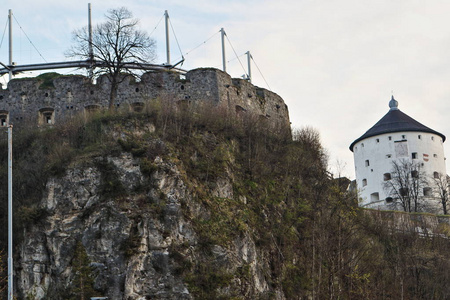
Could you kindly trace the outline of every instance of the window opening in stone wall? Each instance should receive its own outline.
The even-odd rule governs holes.
[[[418,157],[418,156],[417,152],[413,152],[412,155],[412,159],[417,159]]]
[[[423,195],[428,197],[431,196],[432,196],[432,189],[430,187],[427,187],[423,188]]]
[[[411,177],[414,178],[419,178],[419,172],[416,170],[412,170],[411,173]]]
[[[376,141],[376,143],[379,143],[380,140],[377,138]]]
[[[391,174],[389,173],[384,173],[383,175],[384,181],[392,180],[391,179]]]
[[[54,114],[54,109],[52,108],[42,108],[44,109],[40,109],[38,119],[38,125],[51,125],[55,123],[54,120],[55,115]]]
[[[402,135],[402,139],[406,139],[406,135]]]
[[[142,112],[144,108],[144,103],[142,102],[133,102],[135,103],[131,103],[131,107],[134,112]]]
[[[393,198],[392,197],[388,197],[385,199],[386,203],[392,203],[393,202]]]
[[[421,139],[421,135],[418,135],[418,139]]]
[[[433,174],[433,176],[435,179],[439,179],[439,173],[435,171]]]
[[[379,194],[380,193],[376,192],[374,193],[373,193],[369,196],[371,196],[371,202],[375,202],[379,201]]]
[[[392,139],[391,135],[390,137],[389,135],[388,140],[391,141]]]
[[[9,112],[5,111],[0,111],[0,126],[4,126],[2,127],[8,126],[9,122]]]
[[[367,179],[363,179],[362,181],[362,185],[365,186],[367,185]]]
[[[434,137],[432,135],[431,140],[434,141]]]
[[[139,92],[139,88],[137,87],[135,90],[135,92]]]
[[[362,142],[361,147],[364,147],[364,143],[363,144]]]
[[[433,157],[436,158],[437,158],[437,154],[433,154]]]
[[[366,167],[370,166],[370,164],[369,160],[367,160],[366,159],[365,164]]]

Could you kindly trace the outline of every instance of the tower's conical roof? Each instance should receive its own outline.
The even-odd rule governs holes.
[[[353,148],[356,143],[366,138],[382,134],[389,133],[410,131],[417,132],[421,132],[432,133],[440,136],[445,142],[446,137],[442,134],[420,123],[409,116],[402,112],[398,108],[398,103],[392,95],[391,102],[390,100],[389,104],[390,109],[387,114],[380,119],[376,124],[360,137],[353,142],[349,147],[352,152]]]

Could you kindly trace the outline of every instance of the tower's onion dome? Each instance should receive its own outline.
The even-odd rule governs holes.
[[[435,134],[441,137],[444,142],[446,137],[442,134],[418,122],[398,109],[398,101],[395,100],[393,96],[392,97],[389,103],[390,109],[387,114],[380,119],[376,124],[360,137],[351,144],[349,148],[353,153],[353,148],[356,143],[362,140],[370,137],[388,133],[401,132],[423,132]]]

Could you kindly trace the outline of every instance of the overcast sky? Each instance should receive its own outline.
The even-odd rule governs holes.
[[[281,96],[288,106],[293,127],[312,126],[320,132],[323,144],[330,156],[330,167],[335,172],[339,168],[343,175],[354,178],[353,156],[347,147],[387,113],[392,90],[401,110],[425,125],[450,137],[450,124],[447,120],[450,107],[450,0],[427,1],[399,0],[395,1],[331,0],[281,0],[277,1],[245,0],[152,0],[109,1],[91,0],[93,24],[102,22],[108,9],[126,6],[139,18],[141,27],[149,32],[157,42],[159,63],[165,63],[164,10],[168,10],[181,50],[187,60],[182,68],[213,67],[221,68],[220,36],[218,32],[223,27],[244,68],[247,64],[244,52],[250,51],[263,76],[259,74],[257,67],[252,65],[253,84],[272,90]],[[3,0],[0,15],[0,33],[4,32],[9,8],[13,10],[14,60],[17,64],[24,64],[67,60],[63,53],[71,46],[71,34],[73,30],[87,25],[87,1],[35,0]],[[227,44],[228,73],[233,77],[241,77],[246,71],[241,66],[231,46]],[[0,62],[8,63],[8,37],[6,32],[0,48]],[[172,34],[172,63],[182,56]],[[446,144],[446,155],[450,158],[450,145]],[[60,73],[71,73],[73,70],[59,70]]]

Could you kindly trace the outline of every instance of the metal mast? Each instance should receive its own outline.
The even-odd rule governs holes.
[[[13,236],[12,211],[12,130],[13,126],[9,124],[8,129],[8,295],[7,300],[13,300]]]
[[[165,19],[165,25],[166,43],[166,49],[167,61],[167,65],[170,65],[170,51],[169,34],[169,15],[167,10],[165,10],[165,15],[164,13]]]
[[[224,39],[226,34],[223,28],[222,27],[220,31],[221,33],[222,50],[222,51],[223,71],[226,72],[226,64],[225,47],[225,41]]]
[[[92,79],[93,73],[93,62],[94,58],[92,42],[92,31],[91,12],[91,3],[88,3],[88,31],[89,37],[88,35],[89,51],[89,58],[90,64],[89,73],[89,77],[91,77]]]
[[[247,53],[248,67],[248,78],[247,78],[250,83],[251,83],[252,78],[251,73],[251,59],[252,57],[249,50],[248,52],[247,50],[246,55]]]
[[[9,20],[9,66],[11,67],[13,62],[12,61],[12,46],[13,48],[12,41],[12,11],[13,10],[9,9],[8,22]],[[9,75],[9,80],[13,79],[12,78],[12,71],[10,68]]]

